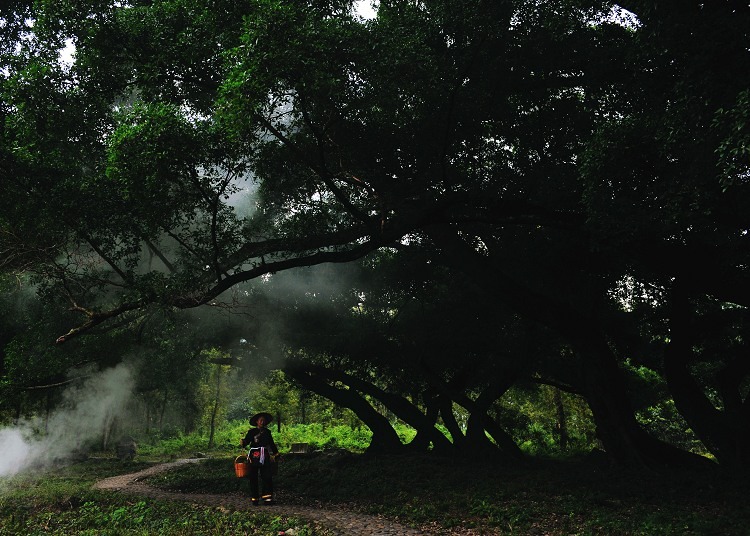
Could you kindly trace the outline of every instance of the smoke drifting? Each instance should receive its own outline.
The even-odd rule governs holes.
[[[36,469],[70,457],[84,448],[91,442],[100,438],[108,430],[114,419],[121,416],[126,408],[134,386],[133,374],[127,365],[121,364],[114,368],[108,369],[90,377],[80,386],[66,390],[63,401],[58,410],[49,417],[46,434],[36,431],[33,422],[28,422],[12,427],[0,429],[0,477],[12,476],[34,467]]]

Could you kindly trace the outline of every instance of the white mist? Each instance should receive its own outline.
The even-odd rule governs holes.
[[[114,368],[105,370],[89,378],[80,386],[66,390],[60,407],[52,413],[48,421],[46,434],[34,434],[32,426],[26,423],[0,430],[0,477],[12,476],[30,468],[42,468],[56,461],[66,459],[90,442],[99,438],[114,419],[122,415],[128,405],[134,383],[133,376],[128,366],[121,364]]]

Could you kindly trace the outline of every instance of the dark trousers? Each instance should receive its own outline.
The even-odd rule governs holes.
[[[264,496],[273,494],[273,476],[272,465],[271,463],[260,466],[250,466],[247,477],[250,482],[251,498],[257,499],[260,497],[259,492],[259,475],[262,482],[262,492]]]

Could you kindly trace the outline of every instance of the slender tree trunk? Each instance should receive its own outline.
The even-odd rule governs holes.
[[[561,390],[556,387],[552,387],[553,391],[553,399],[556,410],[557,420],[557,431],[559,446],[562,451],[566,451],[568,447],[568,437],[567,418],[563,402]]]
[[[164,396],[162,402],[159,418],[159,429],[161,433],[163,430],[163,423],[165,412],[167,405],[168,401],[169,391],[167,388],[164,388]]]
[[[51,412],[52,406],[52,398],[51,400],[52,392],[48,389],[46,394],[45,407],[45,436],[48,432],[49,420]]]
[[[108,449],[109,443],[115,424],[115,420],[116,420],[114,416],[108,416],[104,421],[102,439],[102,450],[105,451]]]
[[[214,441],[216,422],[220,404],[221,390],[221,380],[222,376],[221,371],[221,365],[216,365],[216,377],[217,375],[215,398],[210,421],[210,432],[208,444],[208,448],[210,449],[214,447]]]
[[[151,418],[150,405],[147,397],[144,397],[144,401],[146,413],[145,419],[146,421],[146,426],[145,431],[146,435],[148,435],[150,431],[150,424]]]
[[[22,399],[20,395],[19,395],[16,401],[15,408],[15,413],[13,421],[14,425],[18,425],[19,424],[22,412]]]
[[[301,424],[307,424],[307,406],[309,398],[309,393],[303,390],[300,394],[300,418]]]

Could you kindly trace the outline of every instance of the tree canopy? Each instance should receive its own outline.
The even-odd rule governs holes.
[[[229,302],[240,284],[292,268],[358,260],[389,252],[413,269],[426,262],[437,271],[423,287],[436,295],[420,319],[403,327],[429,326],[427,337],[393,334],[382,340],[382,323],[370,317],[374,341],[403,349],[407,341],[429,358],[432,374],[449,373],[452,351],[435,334],[451,330],[474,346],[469,357],[482,381],[440,386],[446,400],[470,405],[484,431],[503,445],[502,429],[486,412],[520,375],[542,377],[586,397],[606,451],[622,462],[647,464],[696,463],[697,458],[650,434],[637,419],[622,365],[627,361],[648,367],[664,378],[678,410],[720,464],[746,466],[750,452],[750,364],[744,333],[748,304],[748,83],[750,6],[738,0],[708,3],[502,0],[381,0],[375,19],[361,20],[348,0],[74,1],[11,2],[1,13],[0,232],[4,271],[33,274],[41,292],[66,301],[78,318],[59,334],[58,344],[116,322],[135,321],[157,308],[183,309]],[[435,448],[440,440],[429,432],[432,412],[403,404],[404,387],[368,382],[363,371],[375,364],[387,371],[381,355],[364,355],[351,371],[312,362],[296,368],[298,380],[379,423],[365,395],[385,401],[420,423]],[[541,335],[526,364],[519,327]],[[419,286],[401,281],[391,294],[413,297]],[[417,377],[426,395],[437,387],[423,367]],[[400,310],[380,288],[370,296],[387,301],[380,314]],[[59,61],[66,42],[76,46],[72,63]],[[378,437],[394,437],[384,425]]]

